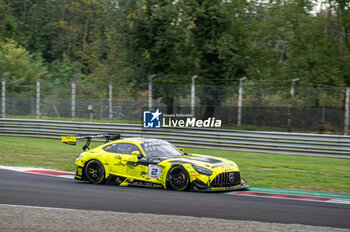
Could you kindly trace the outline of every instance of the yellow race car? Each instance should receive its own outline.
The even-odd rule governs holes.
[[[76,160],[77,169],[75,179],[86,181],[94,184],[109,183],[115,183],[121,186],[135,185],[177,190],[206,191],[227,191],[232,190],[245,189],[249,187],[242,178],[238,166],[233,162],[227,159],[203,155],[183,153],[183,149],[178,148],[166,141],[158,139],[138,138],[130,138],[120,139],[120,135],[116,134],[102,134],[98,135],[68,136],[62,136],[62,142],[75,145],[77,139],[87,138],[87,142],[83,148],[84,151]],[[89,145],[92,137],[104,137],[107,139],[105,144],[90,150]],[[109,142],[111,139],[116,141]]]

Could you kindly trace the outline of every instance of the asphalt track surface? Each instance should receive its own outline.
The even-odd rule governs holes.
[[[24,173],[0,169],[0,204],[6,204],[51,207],[75,209],[98,210],[135,213],[144,213],[204,217],[227,219],[296,224],[336,227],[341,228],[350,228],[350,205],[294,200],[249,197],[219,193],[209,193],[179,192],[166,190],[136,187],[122,187],[110,185],[94,185],[70,179]]]

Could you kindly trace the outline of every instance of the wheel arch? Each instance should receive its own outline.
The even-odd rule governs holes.
[[[171,186],[169,178],[170,174],[170,173],[174,168],[178,167],[182,167],[186,173],[188,181],[187,186],[183,189],[180,190],[184,190],[189,189],[189,188],[191,184],[190,173],[188,169],[186,168],[186,164],[182,163],[174,163],[172,164],[171,164],[167,171],[166,176],[165,185],[167,190],[168,189],[174,189]],[[188,165],[190,165],[189,163]]]

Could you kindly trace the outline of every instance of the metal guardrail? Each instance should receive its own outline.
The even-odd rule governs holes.
[[[163,138],[179,146],[190,147],[210,148],[217,149],[272,153],[300,155],[343,158],[350,158],[350,136],[336,135],[293,133],[271,132],[246,131],[222,129],[198,128],[174,128],[144,129],[142,125],[132,124],[121,124],[99,123],[60,121],[37,120],[25,119],[0,119],[0,135],[24,136],[31,137],[58,138],[62,135],[106,133],[106,132],[119,133],[124,137]]]

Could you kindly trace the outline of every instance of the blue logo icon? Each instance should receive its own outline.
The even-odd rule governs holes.
[[[144,111],[143,116],[143,127],[146,128],[160,128],[161,126],[161,116],[159,116],[163,113],[159,112],[159,109],[155,110],[157,111]]]

